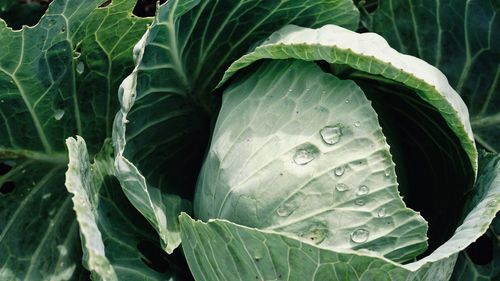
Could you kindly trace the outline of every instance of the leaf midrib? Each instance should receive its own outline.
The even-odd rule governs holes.
[[[3,159],[15,160],[20,159],[29,159],[51,164],[59,166],[67,165],[68,161],[68,157],[65,152],[42,152],[33,150],[25,149],[14,149],[4,148],[0,147],[0,160]]]

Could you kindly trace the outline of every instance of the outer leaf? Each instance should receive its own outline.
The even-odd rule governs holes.
[[[315,30],[290,25],[273,34],[269,39],[250,53],[235,61],[228,69],[219,85],[225,82],[236,72],[257,60],[268,58],[275,59],[295,58],[306,60],[324,60],[332,64],[344,64],[355,69],[374,75],[379,75],[390,80],[401,83],[415,90],[416,94],[438,110],[444,117],[450,127],[460,139],[463,148],[467,153],[473,168],[477,172],[477,153],[469,121],[467,108],[459,96],[447,83],[446,77],[437,69],[414,57],[402,55],[391,48],[383,38],[376,34],[370,33],[359,34],[337,26],[327,25]]]
[[[431,254],[422,260],[405,265],[396,264],[386,259],[374,256],[369,253],[340,251],[329,251],[271,231],[253,229],[222,220],[213,220],[207,223],[194,221],[184,214],[180,218],[182,238],[185,253],[194,276],[198,281],[203,280],[397,280],[419,280],[440,281],[449,280],[458,253],[474,241],[484,233],[500,208],[500,155],[492,158],[482,158],[476,190],[478,190],[478,203],[465,219],[452,238]]]
[[[141,260],[142,256],[138,248],[139,243],[146,240],[155,241],[155,233],[140,216],[121,192],[116,180],[113,175],[113,150],[110,143],[106,143],[102,151],[96,158],[94,164],[90,163],[86,145],[82,137],[76,139],[70,138],[66,141],[68,146],[70,159],[66,176],[66,186],[69,192],[73,194],[73,203],[80,229],[82,244],[84,250],[85,266],[91,271],[94,280],[167,280],[171,272],[161,274],[151,269]]]
[[[500,99],[500,37],[496,34],[500,34],[500,3],[496,0],[436,0],[400,1],[382,0],[371,20],[370,30],[382,34],[392,46],[402,52],[420,57],[443,71],[449,79],[450,83],[464,99],[468,106],[471,114],[471,121],[476,140],[483,146],[492,151],[500,152]]]
[[[378,122],[376,113],[362,91],[353,81],[341,80],[330,74],[325,73],[313,63],[295,60],[266,62],[235,82],[224,92],[223,103],[212,139],[212,143],[199,178],[195,200],[195,216],[205,221],[211,218],[226,219],[235,223],[260,229],[269,229],[290,234],[329,249],[368,249],[396,261],[411,260],[426,249],[427,222],[406,206],[399,195],[394,167],[388,145]]]
[[[132,57],[121,54],[131,49],[131,42],[137,41],[138,34],[143,32],[147,20],[130,18],[128,13],[135,3],[128,1],[120,1],[104,9],[92,12],[102,1],[55,0],[39,24],[32,28],[25,27],[19,31],[12,31],[0,20],[0,116],[0,163],[13,167],[8,173],[0,176],[0,280],[63,280],[85,278],[80,265],[81,255],[77,224],[71,206],[71,200],[64,188],[64,172],[67,161],[64,139],[76,133],[101,141],[111,132],[106,130],[106,115],[116,110],[112,104],[107,105],[105,101],[110,94],[114,95],[121,75],[132,65]],[[99,77],[101,68],[93,64],[92,60],[100,56],[106,57],[106,75]],[[94,36],[104,37],[111,32],[119,34],[113,41],[99,40],[101,45],[90,44]],[[112,30],[90,27],[111,19],[116,24]],[[88,92],[87,88],[78,82],[83,77],[87,83],[95,83],[99,91]],[[103,116],[92,123],[87,121],[97,116]],[[14,191],[7,193],[14,186]]]
[[[136,70],[123,82],[120,94],[121,109],[116,117],[114,127],[114,143],[117,150],[116,164],[118,176],[128,197],[138,209],[156,228],[165,246],[171,249],[178,245],[170,244],[164,211],[170,208],[162,200],[162,193],[175,193],[188,198],[193,196],[195,183],[209,136],[211,114],[217,113],[218,101],[210,93],[229,64],[248,50],[251,44],[265,38],[277,29],[289,23],[303,24],[309,26],[318,26],[328,23],[336,23],[353,29],[357,26],[358,12],[350,0],[264,1],[243,1],[237,0],[219,1],[173,0],[159,7],[155,21],[136,48]]]

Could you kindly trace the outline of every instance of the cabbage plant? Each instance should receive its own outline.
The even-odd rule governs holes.
[[[137,1],[54,0],[36,25],[15,30],[0,20],[0,270],[0,280],[453,280],[494,280],[500,276],[499,220],[494,218],[500,209],[499,90],[498,5],[497,1],[407,1],[292,0],[171,0],[158,6],[154,18],[139,18],[131,13]],[[477,239],[491,241],[491,258],[484,264],[476,264],[471,252]]]

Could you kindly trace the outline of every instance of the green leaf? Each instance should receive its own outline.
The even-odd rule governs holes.
[[[134,5],[133,1],[115,0],[113,5],[95,10],[102,1],[54,0],[47,13],[35,27],[13,31],[0,20],[0,115],[0,164],[11,170],[0,177],[0,280],[61,280],[86,278],[80,263],[81,253],[77,223],[71,207],[71,199],[64,187],[64,172],[68,161],[64,144],[65,137],[78,133],[93,141],[90,151],[95,153],[104,139],[111,134],[111,115],[117,110],[117,103],[108,102],[115,94],[119,83],[133,66],[131,53],[132,46],[146,28],[147,19],[132,18],[130,12]],[[109,22],[114,22],[113,28],[99,26]]]
[[[112,145],[108,141],[91,165],[85,142],[80,136],[76,139],[70,138],[66,141],[69,152],[69,163],[66,175],[66,187],[73,196],[72,201],[79,225],[84,253],[84,266],[91,271],[94,280],[166,280],[173,273],[169,272],[161,274],[149,268],[143,260],[142,254],[137,246],[143,241],[156,241],[155,232],[128,201],[121,191],[118,181],[114,178],[113,153]]]
[[[420,57],[444,72],[451,84],[464,99],[469,108],[476,141],[490,151],[500,152],[500,99],[499,89],[500,81],[500,39],[497,35],[500,31],[500,3],[496,0],[455,0],[451,1],[439,0],[421,0],[416,3],[408,1],[390,1],[380,1],[379,7],[371,18],[369,29],[384,36],[394,48],[402,52]]]
[[[122,108],[115,118],[113,139],[117,154],[116,161],[117,175],[128,197],[134,205],[156,228],[165,246],[170,247],[164,211],[170,212],[170,206],[162,201],[162,194],[175,193],[184,198],[192,198],[196,180],[209,137],[211,119],[218,109],[219,101],[211,92],[230,63],[242,55],[256,42],[265,38],[277,29],[289,23],[303,24],[309,26],[320,26],[327,23],[336,23],[353,29],[357,26],[358,12],[350,0],[266,1],[184,1],[172,0],[159,7],[155,21],[135,48],[136,69],[123,83],[119,95]]]
[[[381,76],[387,80],[400,83],[414,90],[414,93],[438,110],[458,137],[464,150],[467,154],[473,168],[477,173],[477,153],[469,121],[467,108],[459,96],[448,84],[445,76],[437,69],[414,57],[406,56],[392,49],[383,38],[376,34],[372,33],[359,34],[334,25],[327,25],[317,29],[312,29],[289,25],[276,32],[253,51],[234,62],[228,69],[219,85],[226,81],[239,70],[260,59],[280,59],[293,58],[305,60],[324,60],[332,64],[346,65],[362,72],[370,74],[372,79],[378,79],[374,76]]]
[[[500,213],[498,213],[489,227],[489,231],[479,239],[483,239],[482,244],[469,246],[466,250],[460,253],[453,273],[452,280],[462,281],[460,280],[482,281],[497,280],[500,276]],[[487,264],[476,264],[468,252],[474,250],[476,256],[478,255],[482,256],[482,259],[488,258],[488,254],[484,251],[488,251],[487,246],[490,246],[492,254],[491,259]],[[491,162],[487,163],[492,166],[497,165],[497,174],[500,173],[500,169],[498,169],[500,160],[498,156],[484,154]],[[482,190],[476,194],[469,203],[471,209],[481,202],[481,194],[485,191]],[[482,184],[499,184],[498,175],[495,181],[490,181],[495,178],[489,178]],[[492,245],[486,245],[489,241]],[[475,250],[470,248],[476,246]],[[496,198],[500,201],[500,196]],[[495,168],[489,168],[493,170]]]
[[[234,82],[224,93],[222,106],[212,138],[211,146],[199,178],[195,200],[195,216],[205,221],[212,218],[225,219],[246,226],[286,233],[324,248],[337,250],[356,249],[367,249],[396,261],[403,262],[414,258],[426,249],[427,222],[406,206],[399,195],[394,167],[388,145],[377,119],[377,114],[363,92],[353,81],[341,80],[330,74],[324,73],[315,63],[296,60],[278,60],[265,62]]]
[[[330,251],[273,231],[255,229],[239,225],[223,220],[212,220],[207,223],[192,220],[186,213],[180,216],[181,231],[184,251],[193,274],[196,280],[342,280],[371,280],[444,281],[450,279],[458,253],[480,237],[487,229],[495,215],[500,209],[500,156],[481,158],[479,174],[476,186],[478,203],[466,217],[462,224],[458,227],[453,237],[428,256],[418,261],[404,265],[395,263],[382,257],[375,256],[370,252]]]

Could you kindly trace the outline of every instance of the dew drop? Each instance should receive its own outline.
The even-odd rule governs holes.
[[[339,177],[343,175],[345,171],[345,166],[341,165],[341,166],[336,167],[334,171],[334,174]]]
[[[335,187],[337,191],[343,192],[349,190],[350,188],[349,186],[343,183],[337,183]]]
[[[350,101],[351,100],[347,99],[345,101],[346,104],[350,103]]]
[[[356,199],[355,202],[356,205],[361,206],[365,205],[365,200],[360,198],[361,199]]]
[[[355,243],[362,243],[367,241],[369,236],[369,231],[365,229],[362,228],[354,230],[351,234],[351,240]]]
[[[319,149],[315,146],[309,143],[306,144],[301,146],[295,153],[293,157],[293,161],[298,165],[305,165],[307,164],[316,158],[319,154]]]
[[[322,129],[320,130],[320,134],[322,138],[325,143],[331,145],[335,144],[339,142],[342,135],[342,129],[340,125],[335,125],[337,126],[326,126]]]
[[[369,188],[365,185],[363,185],[359,187],[357,192],[356,194],[357,196],[361,196],[365,195],[369,193]]]
[[[83,62],[82,61],[78,62],[78,63],[76,67],[76,70],[78,74],[83,74],[84,70],[85,70],[85,66]]]
[[[355,121],[354,124],[355,127],[360,127],[361,124],[360,121]]]
[[[57,109],[54,113],[54,119],[58,121],[61,120],[65,113],[65,111],[61,109]]]
[[[253,254],[253,256],[256,262],[257,261],[258,261],[263,258],[263,251],[260,249],[256,249]]]
[[[310,228],[304,233],[300,235],[303,238],[307,240],[316,244],[320,244],[321,243],[327,238],[328,234],[328,229],[325,225],[321,224],[317,225],[314,225]]]
[[[378,217],[381,218],[386,216],[386,209],[383,207],[379,209],[377,213]]]

